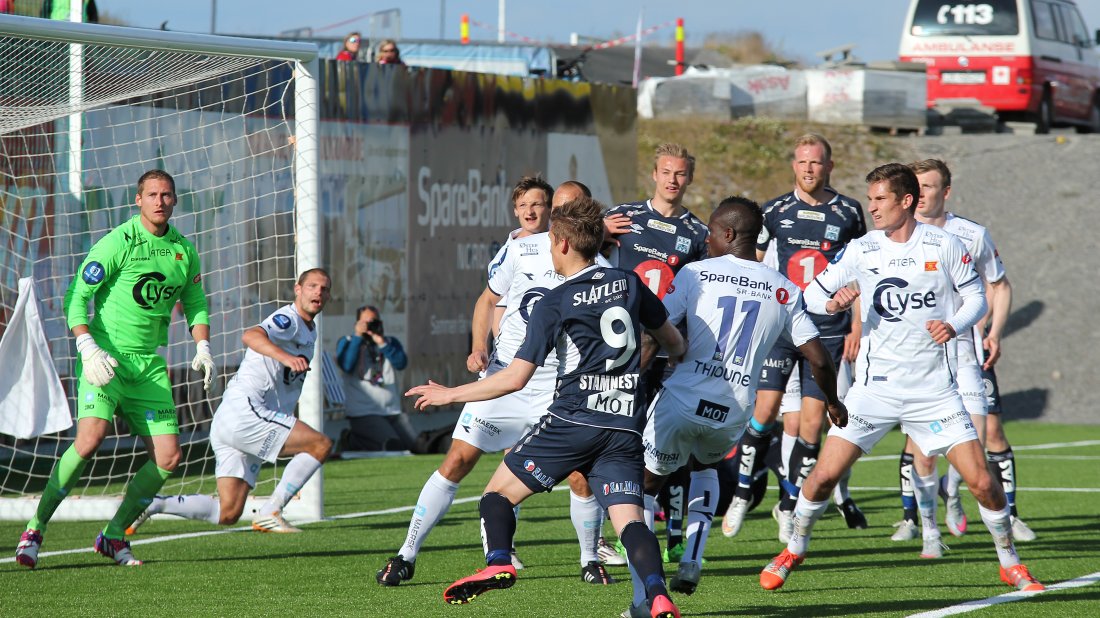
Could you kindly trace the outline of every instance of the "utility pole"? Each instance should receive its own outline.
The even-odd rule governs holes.
[[[217,0],[211,0],[210,30],[210,34],[216,34],[216,22],[217,4]]]
[[[498,43],[505,43],[506,21],[506,0],[498,0]]]

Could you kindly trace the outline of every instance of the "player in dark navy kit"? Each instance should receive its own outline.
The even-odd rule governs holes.
[[[512,507],[536,492],[548,491],[575,470],[585,474],[628,551],[637,595],[649,601],[651,617],[676,618],[680,613],[668,595],[657,540],[644,522],[642,492],[644,463],[641,433],[647,420],[637,392],[641,358],[639,342],[644,327],[671,356],[684,353],[684,340],[667,319],[667,313],[658,298],[631,272],[596,266],[594,260],[604,233],[599,203],[585,197],[552,211],[550,237],[554,269],[567,280],[546,294],[531,314],[525,341],[508,367],[477,382],[449,389],[433,382],[413,388],[406,394],[418,397],[416,408],[489,399],[520,390],[554,348],[560,361],[555,400],[539,424],[516,443],[491,478],[479,506],[486,537],[486,569],[452,584],[443,594],[447,603],[467,603],[487,590],[512,587],[517,576],[509,555],[516,524]]]
[[[770,242],[774,239],[778,260],[778,270],[803,290],[850,241],[866,234],[866,225],[859,202],[835,191],[827,185],[833,166],[831,147],[825,137],[808,133],[795,140],[792,163],[796,184],[793,191],[764,204],[764,227],[757,242],[757,257],[762,260]],[[811,368],[802,354],[790,343],[780,340],[765,361],[759,384],[754,417],[739,444],[741,474],[750,468],[754,474],[763,467],[782,398],[794,366],[798,364],[802,399],[798,436],[794,442],[789,460],[785,462],[786,475],[776,516],[780,524],[779,539],[785,543],[789,538],[792,512],[801,484],[817,461],[825,415],[825,396],[812,377]],[[853,360],[858,349],[858,333],[853,334],[853,324],[849,311],[836,315],[811,315],[824,344],[838,368],[842,359]],[[735,536],[752,500],[751,483],[739,482],[723,525],[725,536]],[[866,527],[866,520],[849,496],[845,496],[841,508],[850,527]]]
[[[655,149],[652,176],[656,186],[652,198],[645,201],[622,204],[607,211],[605,224],[614,244],[608,256],[611,264],[624,270],[633,270],[659,298],[663,298],[677,272],[686,264],[708,257],[706,245],[707,225],[684,207],[682,202],[693,177],[695,160],[684,146],[666,142]],[[670,476],[661,496],[661,502],[667,510],[668,547],[669,561],[677,562],[682,551],[682,521],[690,474],[686,466]],[[642,376],[641,390],[649,402],[659,389],[667,368],[667,358],[661,355],[648,365]],[[653,350],[652,340],[643,334],[643,358],[648,359]]]

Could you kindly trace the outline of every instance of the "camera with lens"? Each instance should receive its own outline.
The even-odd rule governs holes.
[[[384,335],[383,324],[382,320],[377,318],[368,322],[366,327],[369,332],[376,334],[381,336]]]

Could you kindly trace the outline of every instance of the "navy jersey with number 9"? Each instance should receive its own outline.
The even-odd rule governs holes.
[[[646,420],[636,395],[641,351],[641,329],[657,329],[667,320],[667,312],[658,297],[646,287],[635,273],[617,269],[592,266],[579,272],[548,293],[536,306],[529,322],[525,340],[515,357],[541,366],[552,349],[556,349],[559,370],[554,401],[549,408],[549,413],[566,421],[596,427],[630,431],[641,434]]]

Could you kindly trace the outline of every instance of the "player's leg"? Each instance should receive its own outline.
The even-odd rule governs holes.
[[[328,437],[302,422],[298,422],[293,425],[279,452],[280,457],[292,456],[291,460],[284,468],[278,484],[267,501],[258,508],[256,519],[253,523],[254,529],[258,523],[262,529],[265,519],[278,519],[285,506],[293,497],[320,468],[331,452],[333,442]]]
[[[569,476],[568,480],[570,488],[570,516],[580,547],[581,580],[588,583],[606,585],[616,582],[605,569],[597,552],[601,538],[600,534],[604,517],[604,512],[590,488],[587,480],[581,473],[574,471]]]
[[[998,479],[1004,489],[1011,513],[1014,539],[1018,541],[1030,541],[1035,539],[1036,535],[1019,516],[1016,498],[1016,490],[1018,479],[1014,455],[1003,428],[1001,401],[995,371],[991,369],[983,371],[982,375],[987,397],[988,410],[986,443],[987,461],[992,474]]]
[[[918,447],[913,449],[912,487],[919,515],[923,545],[920,557],[928,559],[933,559],[942,557],[943,546],[936,518],[937,500],[937,490],[939,486],[939,477],[937,471],[937,457],[924,454]]]
[[[905,541],[915,539],[920,536],[920,529],[917,524],[918,519],[917,504],[914,488],[915,473],[913,467],[915,456],[916,448],[908,436],[905,436],[905,444],[899,460],[899,484],[904,517],[893,525],[897,529],[890,539],[894,541]]]
[[[49,521],[58,507],[78,481],[85,466],[104,439],[110,427],[108,420],[94,416],[81,416],[77,422],[77,434],[73,444],[64,452],[54,467],[37,506],[35,514],[28,522],[17,546],[16,562],[29,568],[33,568],[37,565],[39,552]],[[104,413],[111,416],[111,410]],[[77,399],[84,401],[83,397]]]
[[[957,375],[958,389],[966,411],[969,415],[980,442],[984,444],[987,412],[985,390],[979,366],[975,363],[965,363],[959,367]],[[962,503],[959,488],[962,476],[953,466],[948,466],[947,472],[940,481],[939,494],[945,505],[945,524],[953,536],[962,536],[967,531],[967,519]]]
[[[864,389],[856,387],[848,393],[846,403],[849,413],[849,423],[844,427],[832,427],[813,470],[803,484],[794,511],[794,527],[786,549],[772,560],[761,573],[760,584],[766,589],[773,590],[782,586],[790,573],[804,559],[815,523],[828,508],[830,496],[836,483],[863,453],[868,451],[896,425],[898,403],[870,395]]]
[[[773,429],[780,409],[780,403],[784,397],[784,392],[775,390],[758,390],[752,420],[737,444],[737,480],[732,499],[723,518],[722,527],[723,534],[729,538],[737,535],[753,501],[753,486],[760,474],[765,470],[767,457],[771,447]]]

